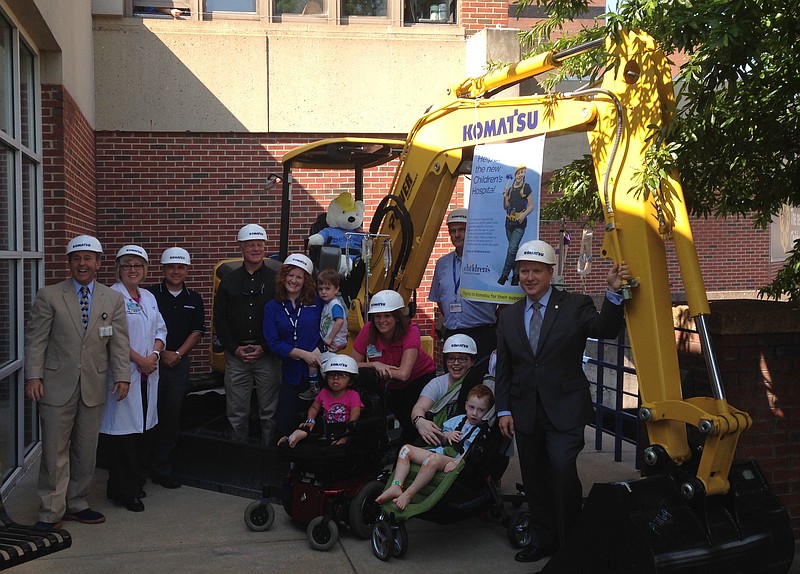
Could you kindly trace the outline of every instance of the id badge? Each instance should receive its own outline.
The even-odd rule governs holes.
[[[378,350],[375,346],[376,345],[368,345],[367,350],[367,358],[372,359],[374,359],[382,357],[382,351]]]
[[[104,325],[99,327],[99,336],[102,338],[110,337],[113,336],[113,327],[110,325]]]
[[[127,302],[127,313],[130,314],[137,314],[141,313],[141,308],[139,304],[135,301],[130,300],[128,301]]]
[[[460,303],[451,303],[449,306],[450,313],[461,313],[462,311],[462,304]]]

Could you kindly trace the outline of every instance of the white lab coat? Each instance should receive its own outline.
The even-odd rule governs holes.
[[[114,381],[110,371],[107,383],[108,394],[100,432],[112,435],[120,435],[141,433],[154,427],[158,421],[157,408],[159,369],[149,375],[147,381],[147,404],[146,421],[143,409],[141,375],[137,365],[131,360],[131,383],[128,396],[120,402],[113,393]],[[131,349],[144,356],[152,354],[156,338],[165,343],[167,334],[166,325],[159,311],[155,296],[144,288],[139,288],[140,302],[138,303],[131,297],[122,283],[117,283],[111,287],[122,294],[125,300],[125,308]]]

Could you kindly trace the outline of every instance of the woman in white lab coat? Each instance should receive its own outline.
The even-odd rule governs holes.
[[[167,332],[165,323],[159,311],[154,295],[140,286],[146,275],[148,260],[147,251],[136,245],[126,245],[118,251],[116,261],[116,271],[119,282],[111,287],[122,294],[125,299],[126,316],[130,340],[131,383],[128,395],[119,402],[113,392],[113,380],[108,380],[108,395],[100,432],[101,450],[105,456],[109,473],[106,495],[116,503],[134,512],[144,511],[142,499],[149,460],[149,446],[152,440],[152,429],[157,424],[158,370],[160,351],[164,348]]]

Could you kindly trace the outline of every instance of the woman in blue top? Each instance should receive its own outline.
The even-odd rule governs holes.
[[[287,257],[280,269],[276,279],[275,298],[265,305],[263,327],[264,337],[271,351],[282,358],[282,381],[277,416],[278,436],[286,436],[297,427],[298,415],[302,409],[298,394],[308,387],[308,366],[320,367],[319,356],[315,351],[320,341],[319,328],[322,305],[316,293],[316,287],[312,276],[313,265],[310,259],[302,254],[292,254]]]

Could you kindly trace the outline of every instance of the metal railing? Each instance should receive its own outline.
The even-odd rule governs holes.
[[[595,420],[592,425],[595,429],[595,450],[602,450],[604,435],[612,436],[614,445],[614,461],[621,462],[623,443],[632,444],[636,449],[635,468],[640,469],[640,442],[642,430],[637,414],[640,403],[637,380],[630,345],[627,339],[627,331],[623,330],[615,340],[588,339],[584,359],[584,368],[589,379],[595,410]]]

